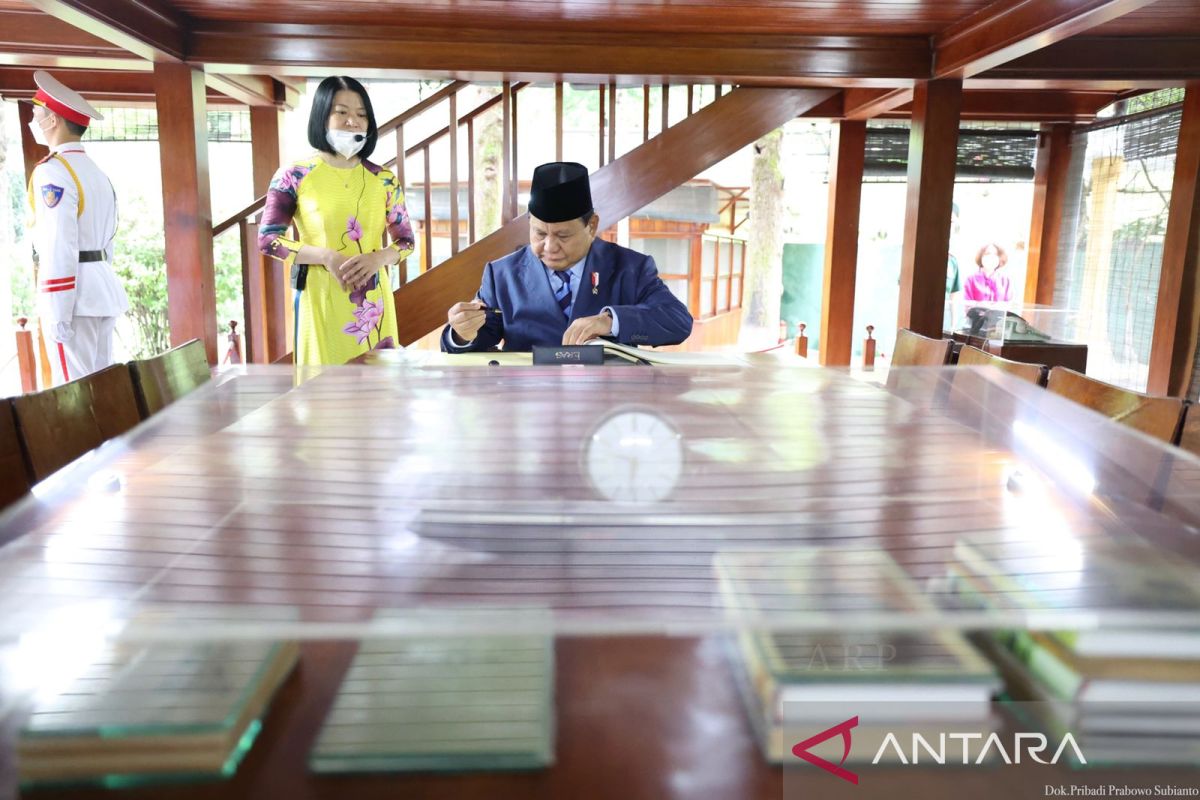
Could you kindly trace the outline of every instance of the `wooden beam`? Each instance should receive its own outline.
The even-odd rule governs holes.
[[[637,211],[711,166],[831,96],[832,90],[739,88],[591,175],[592,196],[603,227]],[[527,213],[482,240],[471,251],[464,251],[396,291],[400,343],[407,345],[444,324],[446,311],[454,302],[468,298],[477,291],[484,264],[528,243],[528,217]]]
[[[207,129],[203,73],[185,64],[161,62],[155,64],[161,171],[171,179],[162,181],[169,320],[172,346],[197,338],[204,341],[210,363],[217,363],[218,353],[210,187],[208,174]]]
[[[120,106],[152,105],[155,101],[153,73],[145,71],[115,70],[54,69],[52,74],[93,103]],[[9,100],[30,99],[37,89],[32,78],[35,68],[23,66],[15,67],[0,67],[0,95]],[[210,89],[207,96],[209,102],[231,104],[235,101]]]
[[[889,89],[848,89],[844,92],[843,113],[846,119],[859,120],[870,119],[912,102],[913,92],[912,87]]]
[[[124,50],[105,40],[53,17],[32,10],[0,11],[0,63],[15,64],[27,63],[32,66],[61,66],[60,60],[79,59],[113,61],[129,65],[130,69],[142,67],[142,63],[134,59]]]
[[[1043,126],[1039,136],[1034,183],[1034,196],[1029,239],[1024,303],[1028,304],[1053,305],[1057,262],[1069,171],[1072,127],[1069,123]]]
[[[1193,376],[1200,322],[1200,305],[1197,301],[1200,267],[1200,81],[1187,86],[1175,162],[1175,169],[1164,249],[1149,368],[1147,392],[1183,397],[1188,395]]]
[[[271,77],[258,75],[229,75],[205,73],[205,81],[207,86],[245,105],[252,107],[274,107],[281,104],[277,84]]]
[[[819,355],[821,365],[849,366],[853,343],[853,326],[861,194],[865,159],[866,121],[844,120],[835,124],[832,134],[830,158],[829,196],[820,328]]]
[[[601,75],[646,76],[644,81],[686,83],[689,79],[747,84],[763,78],[817,78],[836,83],[852,77],[909,80],[928,78],[933,60],[928,37],[705,33],[668,36],[563,29],[551,39],[534,31],[390,26],[290,24],[198,21],[190,30],[188,61],[210,65],[214,72],[231,72],[236,64],[246,71],[272,73],[289,68],[303,68],[327,74],[341,70],[403,70],[411,73],[500,74],[513,81],[526,74],[546,82]]]
[[[273,363],[287,354],[286,308],[290,281],[288,271],[275,260],[260,254],[259,267],[262,277],[262,322],[258,331],[246,330],[248,342],[251,333],[255,333],[255,345],[251,350],[258,362]],[[253,194],[257,197],[265,195],[270,181],[282,162],[283,142],[282,110],[272,107],[259,106],[250,108]]]
[[[972,76],[1055,43],[1083,33],[1094,27],[1151,4],[1155,0],[997,0],[951,27],[935,38],[934,78],[964,78]]]
[[[185,29],[183,20],[173,8],[158,0],[25,0],[32,6],[83,31],[113,44],[140,58],[150,61],[182,61],[185,56]]]
[[[981,74],[978,78],[995,84],[995,88],[1014,88],[1019,80],[1026,87],[1069,88],[1073,85],[1096,89],[1153,88],[1176,86],[1189,81],[1200,80],[1200,61],[1195,54],[1200,51],[1200,37],[1190,36],[1167,37],[1079,37],[1067,40],[1004,64]]]
[[[898,328],[907,328],[926,336],[941,338],[944,311],[946,271],[948,258],[962,85],[958,80],[918,82],[914,92],[913,112],[908,162],[908,186],[901,270]]]
[[[1052,123],[1075,123],[1092,121],[1100,110],[1119,99],[1120,93],[1112,91],[1019,90],[976,90],[964,91],[960,115],[962,120],[1008,121],[1022,121]],[[911,103],[881,115],[887,118],[906,118],[911,115]]]

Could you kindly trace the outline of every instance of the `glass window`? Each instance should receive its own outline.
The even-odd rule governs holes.
[[[689,273],[691,260],[690,253],[691,239],[645,238],[632,238],[630,244],[631,248],[654,258],[658,272],[662,274],[680,274],[685,275]]]
[[[707,239],[702,241],[702,254],[701,263],[703,276],[709,278],[715,275],[716,263],[715,255],[716,251],[716,241]]]
[[[664,281],[667,287],[671,290],[672,294],[686,306],[688,303],[688,291],[689,281],[686,279],[670,279]]]
[[[713,279],[701,280],[701,301],[700,305],[701,317],[711,316],[714,312],[713,305]]]

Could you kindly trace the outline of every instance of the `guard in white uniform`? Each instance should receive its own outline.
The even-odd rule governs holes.
[[[50,357],[56,384],[76,379],[112,364],[112,339],[117,318],[128,310],[128,297],[110,266],[117,221],[116,197],[111,182],[86,153],[80,140],[90,120],[103,117],[85,100],[44,71],[36,71],[33,78],[38,86],[30,128],[36,141],[50,147],[51,152],[33,171],[29,186],[29,202],[33,212],[37,289],[43,331],[52,339]]]

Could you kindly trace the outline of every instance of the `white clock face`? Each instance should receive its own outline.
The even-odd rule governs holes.
[[[683,463],[683,448],[680,434],[660,416],[647,411],[623,411],[614,414],[599,424],[586,444],[585,467],[594,488],[602,497],[616,502],[635,503],[652,503],[664,500],[673,492],[680,479]]]

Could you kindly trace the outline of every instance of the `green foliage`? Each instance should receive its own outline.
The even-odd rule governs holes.
[[[152,356],[169,348],[170,340],[167,311],[166,272],[164,257],[162,226],[158,218],[149,214],[144,201],[139,197],[135,202],[122,204],[117,236],[114,245],[113,268],[124,286],[130,302],[129,315],[134,324],[136,339],[131,345],[132,355],[137,358]]]
[[[130,301],[129,315],[134,324],[136,339],[131,348],[135,357],[140,358],[160,353],[170,347],[170,335],[167,312],[167,288],[161,216],[149,213],[145,200],[139,198],[123,204],[117,238],[114,247],[114,269],[124,285]],[[229,320],[242,320],[241,264],[238,233],[234,230],[218,238],[214,245],[218,323],[221,334],[227,333]]]

